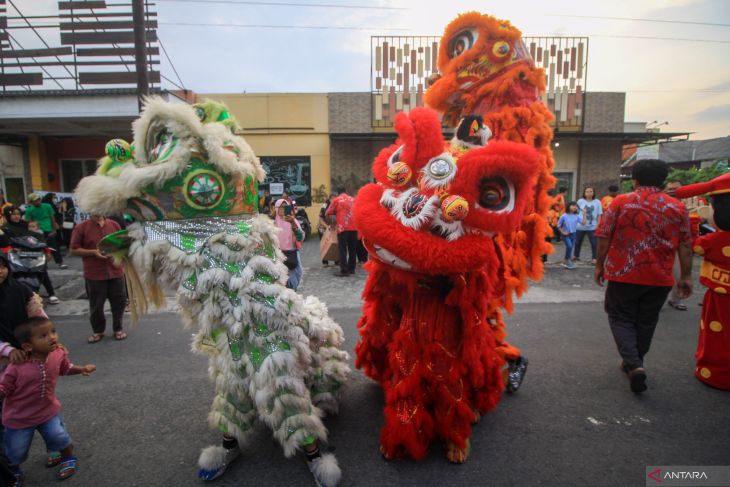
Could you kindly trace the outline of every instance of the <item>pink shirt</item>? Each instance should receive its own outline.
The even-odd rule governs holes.
[[[55,395],[55,385],[59,375],[67,375],[73,366],[68,359],[66,352],[60,348],[48,354],[44,363],[34,359],[18,364],[9,364],[0,380],[0,389],[6,396],[3,404],[2,421],[4,426],[14,429],[22,429],[37,426],[49,420],[60,411],[61,405]]]

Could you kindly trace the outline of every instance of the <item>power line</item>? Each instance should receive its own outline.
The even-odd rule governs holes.
[[[273,6],[303,7],[324,8],[337,8],[358,9],[381,10],[410,10],[409,8],[403,7],[389,7],[366,5],[353,5],[331,4],[310,4],[286,2],[252,1],[254,0],[157,0],[158,2],[179,3],[192,3],[215,4],[233,5],[237,4],[242,5]]]
[[[275,25],[253,24],[216,23],[170,22],[159,22],[160,25],[199,27],[228,27],[251,28],[286,29],[330,30],[352,30],[375,31],[412,31],[412,29],[402,28],[367,27],[333,26],[314,26],[292,25]]]
[[[185,89],[184,84],[179,75],[175,67],[164,46],[161,39],[160,39],[158,35],[158,42],[160,45],[164,54],[171,66],[173,71],[175,74],[181,86],[178,87],[181,89]],[[167,77],[168,81],[170,81]]]
[[[658,19],[640,18],[619,17],[605,16],[589,16],[579,15],[557,14],[548,14],[546,16],[575,18],[592,19],[614,20],[625,21],[651,22],[656,23],[686,24],[693,25],[699,25],[723,27],[730,27],[730,24],[705,22],[693,21],[669,20]]]
[[[730,40],[701,39],[687,38],[665,37],[640,36],[624,35],[602,35],[592,35],[588,37],[611,38],[624,38],[631,39],[654,40],[679,41],[688,42],[698,42],[717,43],[721,43],[730,44]]]
[[[671,37],[638,36],[630,35],[593,34],[574,34],[568,37],[608,38],[648,40],[677,41],[686,42],[696,42],[719,43],[729,44],[730,40],[708,39],[685,38]],[[564,37],[553,34],[531,34],[525,37]]]

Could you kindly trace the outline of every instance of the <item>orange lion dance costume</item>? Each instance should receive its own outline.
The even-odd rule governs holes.
[[[381,451],[387,459],[408,455],[416,459],[424,458],[431,442],[438,437],[447,443],[447,459],[461,464],[468,456],[472,424],[497,405],[505,386],[506,371],[510,371],[508,383],[518,388],[521,377],[513,385],[512,366],[522,375],[526,366],[518,350],[505,342],[506,333],[501,310],[512,311],[512,295],[526,291],[528,278],[540,279],[543,269],[540,256],[552,250],[545,238],[550,232],[545,216],[552,199],[545,192],[553,186],[548,110],[538,100],[545,76],[528,59],[516,28],[490,17],[472,13],[458,17],[447,27],[441,46],[439,65],[443,75],[427,92],[427,103],[444,112],[444,119],[452,124],[464,117],[451,144],[443,140],[441,123],[436,112],[420,107],[398,115],[394,123],[399,139],[376,157],[372,169],[377,182],[359,190],[354,209],[356,224],[372,259],[366,264],[369,274],[364,293],[365,305],[358,327],[362,338],[356,348],[358,367],[381,384],[385,394],[385,423],[381,432]],[[495,137],[486,145],[490,131]],[[468,30],[472,38],[460,36]],[[473,75],[467,83],[464,73]]]

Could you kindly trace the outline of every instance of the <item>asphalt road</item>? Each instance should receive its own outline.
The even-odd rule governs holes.
[[[647,363],[649,391],[639,397],[631,393],[618,365],[619,361],[600,303],[522,304],[510,319],[510,341],[521,347],[531,363],[523,388],[514,396],[505,396],[496,411],[482,419],[472,435],[472,455],[464,466],[449,465],[439,444],[422,463],[406,460],[386,463],[378,452],[379,431],[382,421],[382,392],[358,370],[344,389],[340,415],[326,420],[331,442],[344,473],[342,486],[529,486],[538,485],[645,486],[645,465],[730,465],[730,393],[706,388],[692,376],[700,308],[693,299],[688,312],[664,309]],[[166,313],[149,316],[120,343],[108,338],[93,346],[85,343],[90,328],[82,315],[56,318],[60,333],[74,363],[97,363],[98,369],[93,376],[60,377],[57,392],[63,406],[63,416],[76,445],[81,469],[67,484],[78,486],[203,486],[196,476],[196,460],[201,448],[219,441],[219,435],[207,428],[206,417],[214,390],[207,377],[205,358],[190,353],[191,330],[184,330],[177,315]],[[236,464],[214,486],[313,486],[313,482],[302,457],[286,460],[262,424]],[[54,470],[43,469],[43,442],[37,435],[26,467],[28,487],[54,485]],[[350,352],[356,343],[358,308],[332,309],[331,314],[344,327]]]

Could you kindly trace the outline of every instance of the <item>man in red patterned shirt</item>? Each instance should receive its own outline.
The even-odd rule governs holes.
[[[613,335],[622,360],[621,369],[629,375],[631,390],[636,393],[646,390],[646,372],[643,366],[643,359],[649,349],[661,308],[674,284],[673,268],[675,253],[679,254],[681,273],[677,285],[678,296],[685,298],[691,294],[691,234],[688,212],[680,201],[661,191],[668,172],[667,163],[654,159],[639,160],[633,167],[632,174],[635,190],[631,193],[617,196],[610,205],[596,231],[598,250],[595,278],[597,285],[603,286],[604,279],[608,281],[605,298],[605,308]]]
[[[338,240],[339,252],[340,272],[334,275],[341,276],[345,276],[354,274],[356,265],[357,240],[357,234],[352,209],[354,202],[354,198],[348,195],[345,187],[341,186],[337,188],[338,196],[331,201],[330,205],[326,211],[326,215],[335,215]]]

